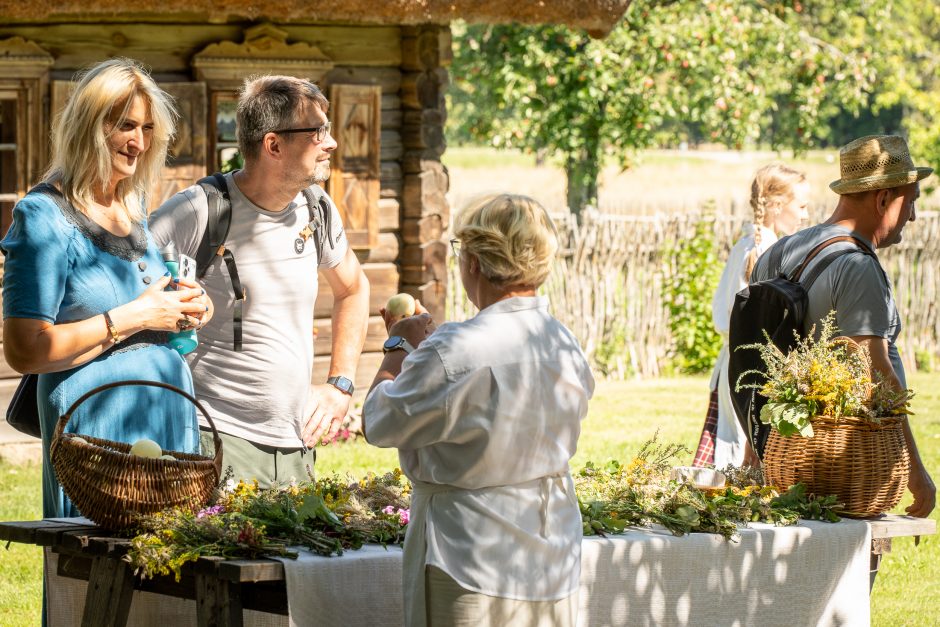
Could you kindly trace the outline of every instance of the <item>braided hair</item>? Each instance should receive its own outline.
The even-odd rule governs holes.
[[[752,182],[750,202],[753,212],[753,219],[755,244],[753,249],[749,252],[745,265],[745,279],[749,281],[751,274],[756,263],[761,242],[761,227],[772,226],[777,215],[783,206],[792,200],[794,195],[793,190],[794,186],[807,180],[805,174],[782,164],[770,164],[759,169]]]

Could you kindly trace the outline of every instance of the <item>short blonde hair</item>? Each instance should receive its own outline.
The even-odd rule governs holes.
[[[175,132],[177,114],[169,97],[137,62],[124,58],[115,58],[97,64],[80,75],[76,86],[63,110],[53,124],[52,159],[45,180],[59,183],[66,198],[83,211],[94,202],[94,192],[108,188],[112,174],[112,157],[108,142],[109,130],[121,127],[137,95],[146,99],[153,124],[153,130],[148,150],[141,155],[134,175],[117,183],[116,195],[123,201],[130,219],[138,221],[147,216],[144,201],[158,179],[165,164],[168,149]]]
[[[477,256],[483,276],[496,285],[503,286],[518,285],[538,287],[548,278],[558,247],[558,238],[556,229],[546,210],[537,201],[522,195],[501,194],[481,200],[462,211],[455,220],[454,236],[461,242],[461,251]]]

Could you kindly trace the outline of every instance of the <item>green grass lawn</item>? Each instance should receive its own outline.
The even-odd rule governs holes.
[[[579,450],[572,464],[577,468],[589,460],[602,461],[612,458],[628,461],[643,443],[659,431],[660,441],[681,442],[691,449],[696,444],[707,404],[707,379],[685,378],[621,382],[600,382],[583,429]],[[940,536],[923,538],[918,548],[909,537],[895,540],[892,553],[885,557],[872,597],[872,626],[940,625],[937,613],[940,603]],[[13,544],[0,556],[0,626],[38,625],[41,593],[41,555],[38,548]],[[923,457],[935,480],[940,478],[940,389],[934,388],[936,376],[919,374],[911,377],[910,384],[918,393],[914,402],[913,428]],[[0,520],[37,519],[40,515],[39,467],[0,465]],[[374,448],[361,440],[354,443],[330,446],[318,451],[317,472],[348,472],[356,476],[372,471],[381,472],[397,466],[397,454],[393,451]],[[901,512],[909,502],[908,496],[896,511]],[[940,510],[935,510],[931,517],[940,521]]]

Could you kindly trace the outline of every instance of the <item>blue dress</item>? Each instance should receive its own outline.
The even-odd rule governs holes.
[[[168,271],[144,222],[135,224],[129,236],[117,237],[96,224],[59,197],[60,205],[48,195],[34,190],[15,205],[12,225],[0,245],[5,258],[3,289],[3,318],[29,318],[59,324],[88,319],[133,300]],[[83,393],[108,382],[135,379],[165,382],[192,394],[192,376],[184,359],[167,344],[167,333],[144,331],[124,340],[93,360],[69,370],[39,375],[38,400],[43,444],[43,517],[61,517],[81,515],[58,484],[50,461],[50,444],[58,419]],[[65,431],[130,443],[142,438],[152,439],[168,450],[198,452],[199,435],[194,406],[185,398],[168,390],[143,386],[125,386],[101,392],[82,403],[72,415]]]

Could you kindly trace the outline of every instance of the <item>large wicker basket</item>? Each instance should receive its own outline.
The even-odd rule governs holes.
[[[196,509],[206,504],[218,484],[222,461],[222,443],[210,416],[199,402],[189,394],[171,385],[152,381],[127,380],[102,385],[81,396],[58,421],[51,444],[51,459],[58,480],[65,492],[82,514],[101,526],[111,529],[123,529],[134,525],[140,516],[155,513],[172,506],[181,506]],[[165,388],[184,397],[194,404],[205,417],[212,429],[215,451],[213,458],[173,451],[162,451],[173,456],[174,460],[151,459],[129,454],[131,444],[86,436],[79,438],[63,432],[72,414],[79,405],[93,395],[111,388],[130,385],[139,385]]]
[[[819,495],[835,494],[843,505],[842,515],[852,517],[873,517],[891,509],[899,503],[906,488],[909,472],[909,455],[904,436],[905,416],[886,418],[877,424],[853,417],[834,418],[819,415],[811,420],[815,435],[809,438],[795,436],[783,437],[775,429],[771,433],[764,453],[763,464],[767,483],[785,488],[799,482],[805,483],[809,492]]]

